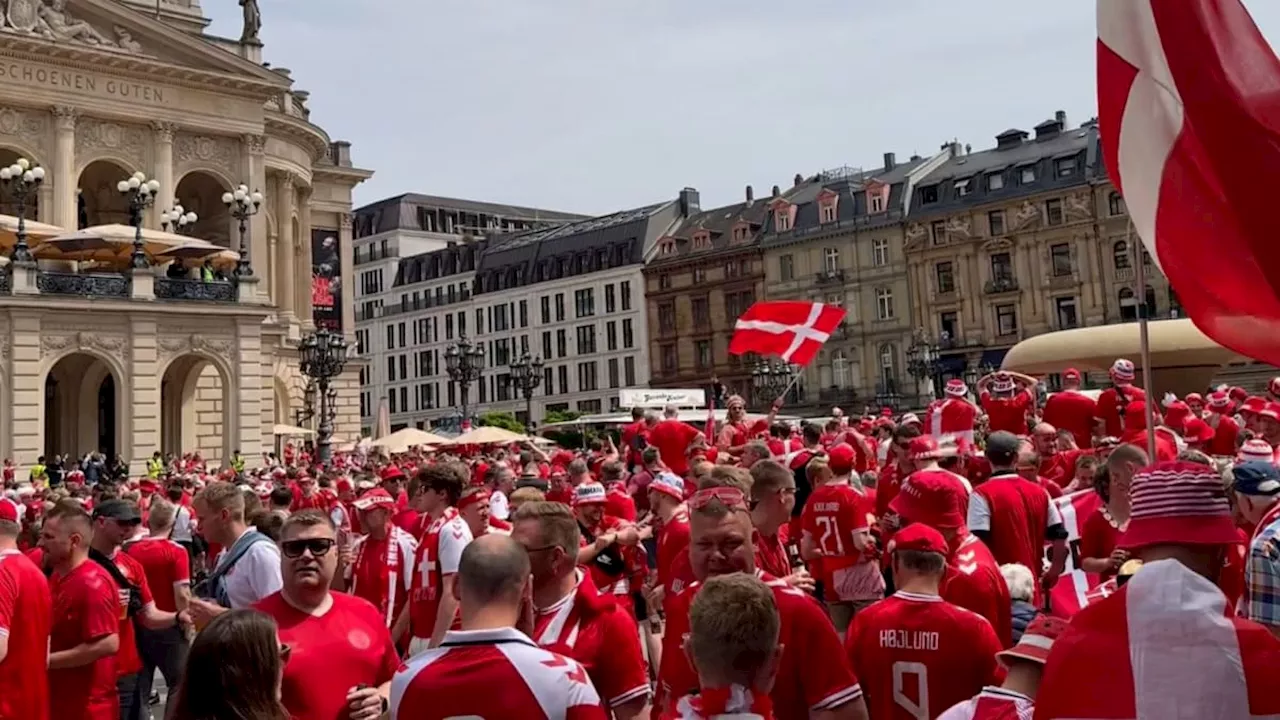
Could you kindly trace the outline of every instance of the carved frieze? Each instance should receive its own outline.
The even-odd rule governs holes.
[[[42,146],[45,138],[47,124],[44,114],[36,111],[4,107],[0,109],[0,136],[6,136],[16,138],[29,145]]]
[[[142,166],[148,138],[146,132],[142,127],[122,124],[90,118],[81,118],[76,124],[76,152],[78,156],[91,156],[97,151],[109,151]]]
[[[130,352],[130,346],[128,336],[122,333],[77,331],[65,331],[54,328],[43,328],[41,339],[41,356],[46,357],[61,354],[67,351],[94,351],[117,359],[123,364],[127,363]]]
[[[79,110],[75,106],[59,105],[51,108],[50,112],[53,117],[56,128],[62,131],[74,131],[79,114]]]
[[[225,137],[180,134],[175,141],[175,158],[179,163],[208,165],[234,174],[236,163],[237,153],[234,141]]]
[[[55,42],[63,42],[133,54],[142,52],[142,46],[132,36],[131,31],[122,26],[114,25],[109,32],[100,29],[68,12],[66,0],[7,0],[3,5],[4,12],[0,16],[0,31],[18,34],[32,35]]]
[[[990,252],[1007,251],[1013,247],[1012,242],[1006,238],[1001,237],[992,238],[983,243],[981,247],[983,252]]]
[[[908,225],[905,231],[905,249],[909,251],[916,249],[923,243],[928,233],[924,225],[917,223],[913,223]]]
[[[951,217],[945,224],[945,231],[949,237],[960,239],[968,239],[972,238],[971,218],[968,215]]]
[[[240,139],[251,155],[264,155],[266,139],[264,135],[250,134],[244,134]]]
[[[215,357],[229,361],[235,344],[231,337],[207,336],[195,333],[183,334],[177,330],[171,333],[165,332],[162,328],[158,333],[157,345],[158,349],[158,358],[162,365],[169,359],[183,354],[192,353]]]
[[[152,121],[150,124],[155,139],[160,142],[172,143],[178,126],[175,123],[163,121]]]
[[[1018,231],[1030,229],[1039,225],[1042,218],[1040,207],[1034,203],[1026,200],[1014,213],[1012,226],[1013,230]]]
[[[1093,209],[1091,203],[1090,197],[1088,193],[1075,193],[1065,198],[1063,205],[1065,219],[1069,222],[1074,222],[1091,220],[1093,216]]]

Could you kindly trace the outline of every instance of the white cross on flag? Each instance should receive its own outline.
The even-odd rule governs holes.
[[[837,306],[800,301],[764,301],[755,303],[736,321],[734,334],[728,352],[739,355],[749,352],[764,356],[776,356],[793,365],[805,365],[814,359],[821,347],[845,318],[845,310]]]

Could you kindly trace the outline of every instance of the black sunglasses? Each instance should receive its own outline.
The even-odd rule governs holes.
[[[309,551],[313,557],[320,558],[327,554],[337,542],[331,538],[313,538],[306,539],[282,541],[280,545],[283,553],[287,557],[296,559],[302,556],[305,551]]]

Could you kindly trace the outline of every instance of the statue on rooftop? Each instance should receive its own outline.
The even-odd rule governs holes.
[[[257,0],[238,0],[243,10],[243,29],[240,42],[245,43],[253,43],[260,44],[259,34],[261,27],[261,16]]]

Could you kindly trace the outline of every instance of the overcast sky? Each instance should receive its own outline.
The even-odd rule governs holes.
[[[953,138],[981,150],[1009,126],[1029,130],[1061,108],[1073,125],[1096,115],[1094,91],[1094,3],[1087,0],[794,0],[416,0],[261,0],[266,61],[292,69],[297,88],[311,91],[312,118],[337,139],[350,140],[354,163],[377,173],[356,191],[357,205],[409,191],[598,214],[672,198],[684,185],[700,189],[704,208],[738,201],[748,183],[761,195],[773,184],[787,186],[794,175],[842,166],[878,168],[884,152],[928,155]],[[239,37],[242,16],[235,0],[201,0],[214,34]],[[1280,0],[1245,0],[1273,44],[1280,35]]]

